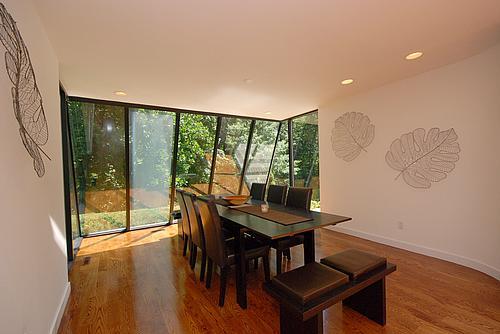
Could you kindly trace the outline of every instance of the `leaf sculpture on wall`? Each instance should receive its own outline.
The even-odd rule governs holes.
[[[39,177],[43,176],[45,172],[45,167],[41,155],[42,152],[50,161],[50,159],[41,148],[48,140],[48,127],[43,107],[42,98],[37,85],[34,72],[29,55],[28,50],[12,17],[7,11],[3,3],[0,3],[0,39],[6,50],[5,55],[5,63],[8,76],[13,85],[11,89],[14,113],[19,125],[19,130],[22,141],[26,149],[33,160],[34,169]]]
[[[385,157],[388,165],[392,168],[400,172],[395,179],[402,175],[405,182],[409,185],[416,188],[431,188],[431,182],[438,182],[446,178],[447,174],[451,172],[455,167],[455,162],[459,160],[460,147],[457,141],[458,137],[453,128],[443,131],[438,128],[434,128],[430,129],[426,136],[426,129],[418,128],[412,132],[404,134],[399,138],[393,141]]]
[[[370,123],[370,119],[364,114],[357,112],[347,112],[335,121],[335,125],[332,131],[331,141],[333,150],[336,156],[348,162],[354,160],[362,151],[366,152],[366,148],[370,145],[374,138],[375,130],[375,126]]]

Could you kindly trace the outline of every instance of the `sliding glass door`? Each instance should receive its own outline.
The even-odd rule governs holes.
[[[123,107],[110,105],[78,102],[69,102],[69,120],[75,172],[75,177],[82,235],[86,235],[113,230],[126,229],[126,202],[125,111]]]
[[[171,172],[175,125],[175,113],[155,110],[129,108],[129,154],[130,160],[129,164],[130,172],[130,228],[154,224],[166,224],[169,220]]]

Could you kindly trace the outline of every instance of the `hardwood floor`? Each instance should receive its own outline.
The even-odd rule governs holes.
[[[59,329],[59,333],[237,333],[279,333],[278,304],[262,290],[263,274],[262,266],[248,274],[248,310],[243,310],[236,304],[234,270],[230,273],[225,308],[218,308],[218,296],[219,280],[215,274],[211,290],[198,282],[200,263],[196,267],[196,278],[182,254],[182,241],[177,235],[177,226],[173,226],[157,228],[85,239],[70,273],[72,289],[70,298]],[[382,327],[347,308],[337,305],[325,311],[325,333],[406,333],[429,334],[454,333],[500,333],[500,282],[484,274],[465,267],[324,229],[320,229],[316,234],[317,259],[343,249],[353,247],[372,252],[386,257],[398,266],[398,270],[387,278],[387,325]],[[288,269],[299,266],[303,262],[302,247],[295,247],[292,251],[292,262],[286,262]],[[275,274],[273,250],[271,256],[271,272]]]

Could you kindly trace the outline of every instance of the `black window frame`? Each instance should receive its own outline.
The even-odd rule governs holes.
[[[266,183],[268,183],[275,155],[276,148],[282,126],[286,121],[288,128],[289,180],[289,186],[294,186],[293,149],[293,130],[292,121],[297,118],[319,111],[317,109],[288,118],[280,120],[262,118],[218,113],[212,112],[139,104],[108,100],[96,99],[74,96],[66,96],[66,107],[61,113],[65,113],[63,120],[66,125],[69,109],[67,105],[70,102],[78,102],[118,106],[124,107],[125,113],[125,158],[126,164],[125,168],[126,200],[126,229],[103,231],[86,235],[82,235],[80,230],[80,236],[85,237],[90,237],[94,236],[154,227],[153,225],[148,225],[130,228],[130,132],[129,125],[130,109],[135,108],[164,111],[168,112],[175,113],[175,128],[170,183],[170,198],[169,219],[166,223],[157,225],[168,225],[173,222],[174,204],[176,185],[176,178],[181,114],[185,113],[209,115],[217,117],[216,129],[212,159],[209,181],[208,193],[211,194],[213,189],[213,182],[216,164],[217,154],[217,147],[220,140],[222,117],[230,118],[229,117],[252,120],[246,146],[244,162],[241,172],[241,176],[238,193],[241,194],[249,157],[250,153],[251,144],[255,129],[255,123],[257,120],[280,123],[277,128],[276,138],[272,152],[271,162],[268,169]],[[66,128],[67,134],[71,139],[71,130],[69,126]],[[69,152],[64,154],[69,154],[73,157],[73,148],[69,146]],[[65,184],[68,182],[68,175],[64,174]],[[74,172],[73,165],[70,169]]]

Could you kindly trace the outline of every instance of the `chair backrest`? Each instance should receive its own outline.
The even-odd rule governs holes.
[[[284,204],[288,187],[289,186],[283,185],[270,185],[268,191],[267,197],[267,201],[270,202],[280,204]]]
[[[194,244],[202,249],[205,249],[205,243],[203,229],[200,218],[197,203],[196,195],[188,192],[184,192],[183,196],[188,214],[189,218],[191,235],[192,241]]]
[[[309,211],[312,197],[312,188],[290,187],[288,193],[286,202],[286,206],[304,210]]]
[[[215,203],[211,200],[199,199],[198,203],[200,215],[205,235],[205,248],[208,257],[218,265],[224,267],[227,261],[226,251],[226,247],[221,222]]]
[[[264,183],[252,183],[250,193],[252,199],[257,200],[264,200],[266,184]]]
[[[191,238],[190,228],[189,217],[183,196],[184,190],[178,189],[176,189],[176,198],[178,203],[180,207],[182,220],[181,223],[182,232],[190,238]]]

